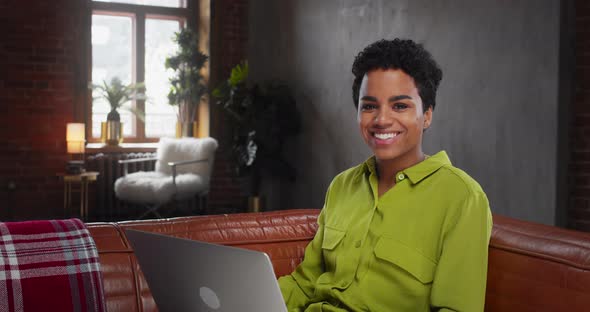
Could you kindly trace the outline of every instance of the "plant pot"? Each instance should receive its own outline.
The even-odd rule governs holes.
[[[264,206],[265,198],[262,196],[249,196],[248,199],[248,212],[259,212],[263,211],[265,207]]]
[[[198,137],[198,127],[197,122],[193,122],[187,123],[177,122],[176,125],[176,136],[177,138],[184,137]]]
[[[116,146],[123,142],[123,124],[118,121],[109,121],[105,122],[101,122],[101,142],[112,146]]]
[[[107,115],[107,122],[110,121],[119,121],[120,123],[120,115],[116,109],[111,109],[111,110]]]

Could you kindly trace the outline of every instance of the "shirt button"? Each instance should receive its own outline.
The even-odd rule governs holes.
[[[405,175],[403,173],[398,175],[398,178],[401,182],[401,180],[405,179]]]
[[[355,246],[355,248],[359,248],[361,245],[361,241],[359,240],[360,241],[356,241]]]

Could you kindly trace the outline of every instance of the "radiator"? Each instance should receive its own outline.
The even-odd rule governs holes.
[[[96,171],[100,173],[97,179],[96,187],[95,206],[90,213],[93,219],[104,221],[111,221],[129,219],[146,208],[144,207],[126,203],[117,199],[114,190],[114,183],[123,173],[122,165],[117,164],[120,159],[130,159],[151,157],[155,157],[155,153],[112,153],[107,154],[99,153],[99,154],[88,156],[86,164],[87,170],[92,171]],[[155,161],[132,163],[128,165],[129,173],[140,171],[154,171]]]

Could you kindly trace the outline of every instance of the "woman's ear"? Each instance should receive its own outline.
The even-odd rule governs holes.
[[[431,124],[432,120],[432,107],[429,107],[424,113],[424,122],[423,129],[425,130],[429,128]]]

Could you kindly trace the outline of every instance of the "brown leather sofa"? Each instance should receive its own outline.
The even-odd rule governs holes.
[[[130,228],[161,233],[174,236],[223,244],[263,251],[270,255],[277,277],[291,272],[302,259],[305,247],[312,238],[317,228],[316,222],[319,209],[296,209],[260,213],[185,217],[168,219],[111,223],[91,223],[87,224],[98,248],[102,270],[108,311],[157,311],[146,282],[123,231]],[[490,245],[486,307],[485,311],[590,311],[590,234],[565,230],[554,227],[526,222],[496,215]]]

